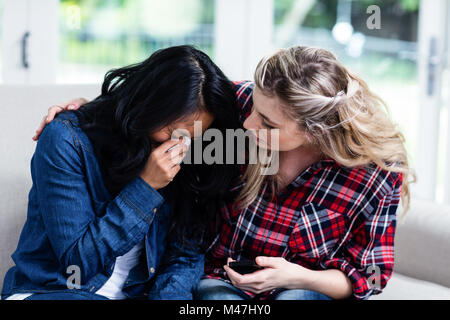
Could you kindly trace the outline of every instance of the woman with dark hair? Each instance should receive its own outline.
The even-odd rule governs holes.
[[[203,131],[212,126],[225,134],[225,129],[238,128],[239,122],[234,92],[231,83],[207,55],[189,46],[179,46],[158,51],[142,63],[108,72],[103,83],[101,95],[78,110],[61,112],[43,131],[31,162],[31,170],[33,185],[29,195],[28,215],[16,250],[12,256],[15,264],[5,276],[2,299],[110,299],[143,298],[148,295],[155,299],[192,299],[192,292],[203,273],[203,256],[201,252],[207,242],[209,226],[221,202],[226,200],[227,191],[238,171],[236,165],[193,165],[181,163],[185,156],[189,156],[187,139],[171,139],[175,129],[182,129],[194,136],[194,121],[201,121]]]

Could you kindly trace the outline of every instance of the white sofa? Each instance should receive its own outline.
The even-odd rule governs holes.
[[[94,98],[99,94],[100,85],[64,85],[62,86],[0,86],[0,149],[1,153],[0,168],[0,202],[2,210],[0,212],[0,289],[3,285],[3,279],[6,272],[13,264],[10,256],[16,248],[21,229],[26,218],[28,193],[31,186],[29,164],[36,144],[30,139],[49,106],[77,97]],[[450,299],[450,207],[415,200],[404,221],[399,221],[395,242],[396,248],[396,261],[394,274],[382,294],[372,297],[372,299]]]

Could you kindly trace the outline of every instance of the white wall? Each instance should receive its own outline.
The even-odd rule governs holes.
[[[58,20],[59,0],[3,0],[2,29],[2,75],[3,83],[8,84],[36,84],[55,83],[56,79],[56,71],[58,59]],[[30,32],[25,49],[22,43],[25,33]],[[26,59],[29,65],[27,69],[23,63],[23,50],[26,50]]]
[[[272,50],[273,30],[273,0],[216,0],[215,17],[215,61],[230,78],[234,80],[249,80],[253,79],[253,74],[256,67],[261,58]]]

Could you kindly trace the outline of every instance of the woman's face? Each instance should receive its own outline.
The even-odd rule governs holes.
[[[287,117],[283,111],[283,108],[286,108],[278,97],[271,97],[264,95],[258,87],[255,87],[253,91],[253,109],[251,114],[244,123],[244,128],[253,131],[257,138],[257,142],[260,147],[267,149],[272,149],[280,151],[289,151],[305,145],[309,143],[306,134],[302,131],[301,131],[297,122]],[[279,140],[278,147],[276,146],[276,142],[271,140],[274,136],[273,129],[279,129]],[[262,129],[267,130],[267,139],[258,131]]]
[[[194,136],[194,122],[197,121],[201,122],[202,129],[202,133],[212,125],[214,118],[212,114],[208,112],[204,111],[200,111],[200,112],[188,117],[184,118],[181,120],[175,122],[169,126],[161,128],[154,132],[150,133],[150,138],[152,142],[158,145],[165,142],[171,139],[173,134],[175,130],[185,130],[190,133],[190,138],[198,138],[198,136]]]

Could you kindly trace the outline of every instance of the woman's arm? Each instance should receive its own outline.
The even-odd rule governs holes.
[[[342,271],[335,269],[330,269],[326,270],[322,270],[318,271],[313,270],[309,270],[309,276],[305,282],[301,277],[296,278],[294,277],[293,282],[295,287],[296,287],[314,291],[319,292],[330,297],[334,299],[345,299],[351,296],[353,291],[351,282],[349,278]]]
[[[79,266],[82,284],[112,264],[115,258],[124,254],[145,237],[156,213],[164,202],[164,198],[153,188],[151,184],[162,186],[169,183],[172,176],[166,177],[160,159],[153,154],[180,142],[169,141],[154,150],[141,176],[134,179],[113,199],[106,204],[101,215],[96,214],[95,202],[91,195],[86,176],[86,161],[82,156],[83,148],[72,127],[64,121],[55,120],[47,126],[39,140],[32,162],[33,190],[46,231],[46,235],[50,242],[56,258],[64,269],[72,265]],[[156,167],[159,174],[150,174]],[[171,155],[165,155],[169,161]]]
[[[265,269],[246,275],[241,275],[227,266],[224,266],[228,276],[234,285],[241,290],[253,292],[258,294],[278,288],[291,289],[299,289],[310,290],[322,293],[333,299],[345,299],[352,295],[352,285],[348,277],[341,270],[332,269],[319,271],[311,270],[297,264],[286,261],[284,258],[276,257],[257,257],[256,261],[258,265],[263,266]]]
[[[346,242],[340,254],[321,262],[322,271],[309,270],[299,265],[289,262],[282,258],[268,257],[257,257],[257,263],[267,268],[248,275],[241,275],[235,272],[227,266],[224,266],[230,279],[235,286],[241,289],[258,293],[278,288],[314,290],[336,299],[351,297],[361,300],[369,298],[373,294],[381,293],[392,275],[394,264],[394,241],[396,225],[396,214],[401,192],[402,177],[400,174],[393,184],[390,191],[379,200],[379,206],[370,213],[363,213],[366,215],[359,226],[354,229],[351,239]]]
[[[66,123],[56,120],[47,126],[39,140],[32,162],[33,187],[35,192],[40,214],[46,229],[46,235],[50,242],[56,258],[64,268],[73,265],[80,267],[82,284],[111,265],[116,257],[122,255],[143,239],[146,234],[155,214],[164,201],[163,197],[149,186],[142,178],[137,178],[128,184],[119,195],[106,205],[103,216],[99,217],[95,214],[94,203],[87,185],[86,170],[84,162],[81,157],[80,145],[74,137],[73,133]]]

